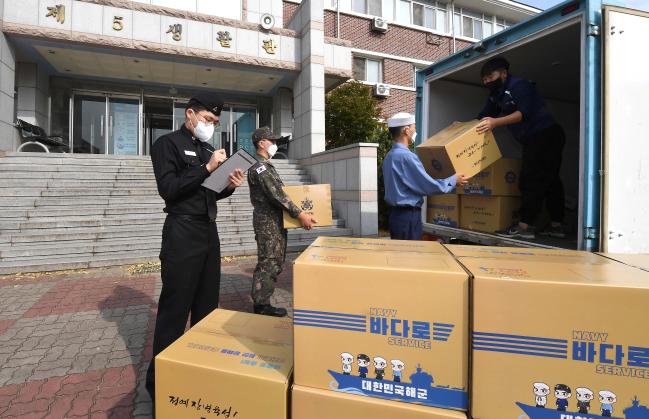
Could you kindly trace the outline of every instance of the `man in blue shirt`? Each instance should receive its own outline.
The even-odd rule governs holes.
[[[451,192],[457,184],[464,185],[469,181],[464,175],[458,174],[442,180],[433,179],[426,173],[422,164],[417,155],[409,150],[409,146],[415,143],[416,135],[415,117],[407,112],[398,113],[388,120],[388,127],[393,138],[393,146],[385,158],[382,167],[385,191],[385,201],[391,208],[389,219],[390,235],[392,239],[407,240],[420,240],[423,232],[421,218],[421,208],[424,196]]]
[[[562,225],[565,205],[564,187],[560,178],[560,172],[565,136],[564,132],[547,109],[543,98],[539,95],[533,82],[509,75],[509,64],[503,57],[496,57],[486,62],[481,70],[482,82],[491,92],[484,108],[477,118],[482,121],[476,130],[480,133],[485,133],[499,126],[508,126],[515,139],[522,144],[523,154],[519,185],[522,201],[520,212],[520,220],[505,231],[497,232],[501,236],[513,238],[535,239],[534,224],[545,202],[552,222],[540,234],[560,238],[565,237]]]

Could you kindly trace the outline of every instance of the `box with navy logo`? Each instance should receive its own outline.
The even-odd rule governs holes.
[[[331,188],[329,184],[316,184],[314,185],[305,185],[285,186],[283,189],[290,199],[303,211],[312,216],[316,219],[317,223],[315,227],[329,226],[333,225],[332,207]],[[283,224],[285,228],[300,228],[301,224],[298,220],[293,218],[284,210]]]
[[[295,385],[463,411],[467,409],[468,351],[468,274],[440,243],[428,242],[320,237],[298,257],[294,266],[294,301]]]
[[[460,197],[456,194],[450,193],[452,194],[444,194],[432,195],[427,197],[427,212],[426,221],[429,223],[450,227],[458,227],[460,220]]]
[[[518,218],[518,211],[520,207],[521,200],[517,197],[464,195],[460,195],[460,227],[464,229],[487,232],[493,232],[507,228]]]
[[[592,264],[579,260],[568,263],[499,258],[476,258],[466,257],[459,260],[473,275],[472,286],[472,378],[471,411],[474,419],[599,419],[603,418],[638,419],[649,417],[649,329],[646,323],[649,316],[649,272],[615,262]]]
[[[457,193],[460,194],[490,196],[520,196],[520,191],[518,187],[518,183],[520,176],[521,164],[521,160],[506,158],[502,158],[480,172],[470,179],[468,184],[462,187],[457,187]]]
[[[292,324],[290,320],[217,309],[196,325],[156,357],[156,417],[160,419],[169,418],[185,418],[198,419],[212,417],[246,419],[286,419],[288,412],[288,394],[293,362]]]
[[[365,418],[378,419],[466,419],[467,415],[463,412],[404,403],[376,398],[365,397],[357,395],[294,385],[292,391],[292,419],[361,419]]]
[[[461,173],[469,177],[474,176],[501,158],[501,153],[492,131],[485,134],[478,134],[476,130],[479,120],[464,122],[456,122],[434,135],[418,146],[415,149],[427,173],[434,178],[445,178],[457,173]]]

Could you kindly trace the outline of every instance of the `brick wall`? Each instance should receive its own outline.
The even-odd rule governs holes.
[[[408,87],[414,87],[414,69],[412,64],[407,62],[389,59],[383,59],[383,81],[384,83]]]
[[[301,5],[299,4],[283,1],[283,26],[284,28],[288,27],[288,24],[299,7]]]
[[[398,112],[408,112],[414,115],[415,111],[415,106],[416,94],[414,91],[410,91],[391,89],[391,96],[387,98],[379,100],[382,111],[383,117],[387,119]]]
[[[371,19],[362,17],[348,15],[340,13],[340,22],[341,38],[351,41],[354,48],[429,61],[437,61],[453,52],[452,38],[433,35],[427,32],[395,25],[390,25],[386,33],[375,32],[371,30]],[[325,9],[325,36],[336,37],[336,13]],[[457,40],[456,44],[458,51],[470,43]],[[440,41],[440,45],[430,44],[432,40]]]

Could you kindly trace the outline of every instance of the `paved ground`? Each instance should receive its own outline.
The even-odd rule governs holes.
[[[32,276],[0,276],[0,418],[144,418],[151,417],[151,402],[143,386],[143,378],[151,356],[152,335],[161,284],[158,273],[133,274],[131,269],[118,269]],[[244,258],[223,263],[220,304],[222,308],[243,311],[253,311],[249,296],[256,258]],[[290,308],[292,300],[292,255],[278,281],[274,305]]]

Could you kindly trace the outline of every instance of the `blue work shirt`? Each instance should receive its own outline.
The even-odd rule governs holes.
[[[527,139],[541,131],[556,124],[556,121],[547,109],[544,99],[538,93],[535,84],[528,80],[516,77],[510,75],[505,82],[503,88],[495,94],[490,95],[484,108],[477,118],[491,117],[495,118],[509,115],[517,111],[521,112],[523,116],[522,122],[508,125],[508,127],[517,141],[521,143],[526,143]]]
[[[423,203],[423,196],[450,192],[456,187],[456,175],[452,176],[446,179],[438,180],[432,178],[426,173],[422,164],[417,155],[409,150],[404,144],[394,143],[384,160],[382,167],[385,190],[385,200],[389,206],[405,206],[420,207]]]

